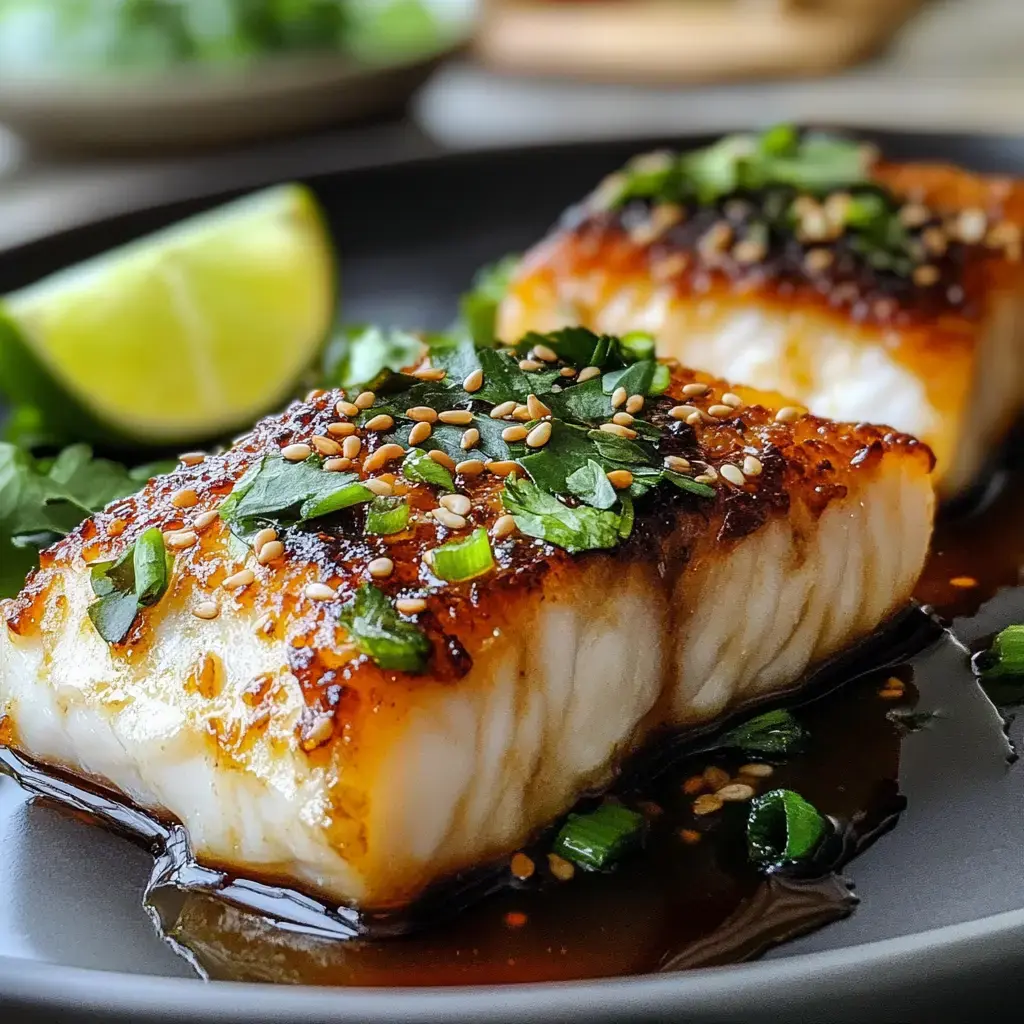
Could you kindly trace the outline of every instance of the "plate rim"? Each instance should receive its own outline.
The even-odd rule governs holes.
[[[835,999],[859,990],[869,981],[876,997],[905,992],[927,961],[930,982],[962,978],[972,968],[980,979],[1010,952],[1016,952],[1024,967],[1024,906],[1014,909],[920,931],[776,959],[666,973],[589,980],[440,988],[357,988],[202,980],[81,967],[0,955],[0,1002],[12,998],[33,1009],[114,1013],[127,1019],[180,1020],[186,1014],[205,1020],[252,1022],[254,1012],[285,1024],[327,1019],[375,1024],[463,1018],[501,1023],[543,1012],[546,1019],[577,1019],[583,1009],[591,1022],[656,1011],[741,1012],[755,995],[764,1011],[808,1000],[808,986]],[[672,141],[682,149],[720,136],[720,132],[698,131],[658,135],[614,136],[581,140],[395,154],[362,162],[324,158],[296,177],[315,185],[331,177],[393,169],[452,164],[459,166],[509,158],[534,158],[577,150],[605,151],[634,145],[638,151]],[[129,223],[140,215],[175,214],[179,207],[207,206],[280,180],[278,175],[255,175],[229,187],[200,188],[61,228],[0,250],[0,273],[23,255],[58,247],[71,236]],[[840,130],[874,139],[930,142],[952,150],[971,143],[1008,144],[1024,152],[1024,135],[1001,132],[938,131],[842,125]]]

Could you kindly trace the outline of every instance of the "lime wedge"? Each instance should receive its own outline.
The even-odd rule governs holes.
[[[315,358],[334,318],[336,272],[330,240],[315,198],[305,187],[294,184],[271,188],[57,273],[0,301],[0,388],[15,402],[38,406],[49,424],[81,437],[155,444],[180,443],[214,437],[249,423],[286,400]]]

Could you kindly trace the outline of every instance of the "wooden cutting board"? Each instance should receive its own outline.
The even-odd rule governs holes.
[[[513,72],[623,81],[702,82],[757,77],[822,75],[862,60],[881,48],[924,0],[486,0],[476,46],[479,56],[493,68]]]

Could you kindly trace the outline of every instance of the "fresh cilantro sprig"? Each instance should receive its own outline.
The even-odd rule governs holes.
[[[130,470],[120,463],[93,457],[92,448],[83,444],[70,445],[53,458],[36,458],[28,451],[14,444],[0,442],[0,596],[11,596],[20,590],[26,575],[36,564],[37,553],[71,531],[86,518],[116,499],[136,492],[150,477],[173,467],[174,463],[153,463]]]

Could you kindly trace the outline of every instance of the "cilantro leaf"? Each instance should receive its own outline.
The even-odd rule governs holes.
[[[375,495],[359,482],[356,474],[327,472],[322,469],[320,460],[314,457],[298,463],[289,462],[276,455],[267,455],[237,481],[231,493],[220,508],[220,517],[234,529],[246,533],[251,531],[257,521],[302,522],[328,515],[355,504],[371,501]]]
[[[519,529],[524,534],[550,542],[574,554],[589,550],[614,548],[620,541],[621,517],[615,513],[586,506],[571,508],[527,480],[520,481],[509,478],[506,482],[502,495],[503,506],[512,514]]]
[[[426,452],[413,448],[407,454],[403,461],[401,469],[403,476],[416,483],[423,483],[439,487],[448,492],[455,492],[454,481],[449,470],[429,457]]]
[[[613,507],[617,499],[615,490],[609,481],[603,466],[589,458],[585,464],[565,478],[568,490],[588,504],[596,508],[605,510]]]
[[[339,328],[325,346],[321,367],[321,387],[352,387],[373,380],[383,369],[398,369],[418,363],[426,350],[423,340],[417,335],[398,329],[387,330],[374,325],[354,325]]]
[[[346,627],[359,650],[370,657],[379,667],[389,670],[417,673],[424,671],[431,649],[431,642],[418,627],[400,617],[385,594],[376,587],[368,583],[362,585],[351,599],[342,606],[339,613],[340,622]]]
[[[621,370],[610,371],[602,376],[602,390],[604,394],[610,395],[619,387],[625,388],[627,395],[638,395],[645,396],[649,394],[657,365],[652,359],[642,359]]]

